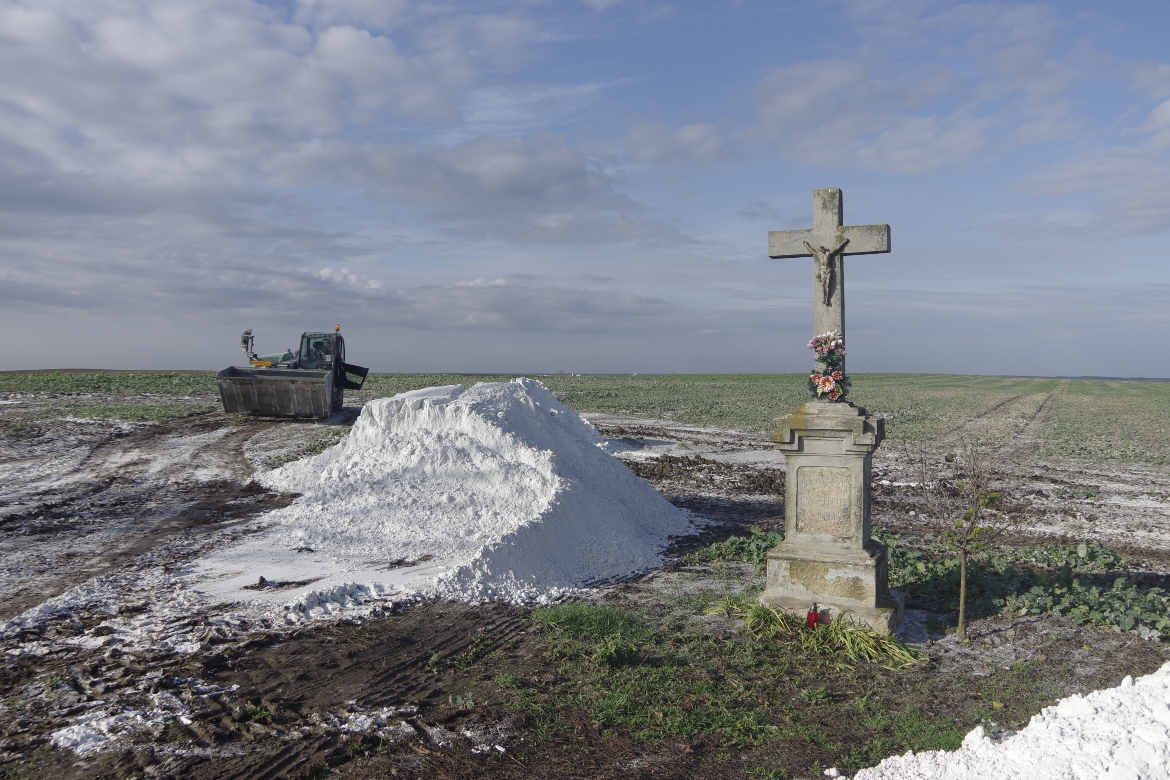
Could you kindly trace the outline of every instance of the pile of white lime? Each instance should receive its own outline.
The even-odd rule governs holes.
[[[993,778],[1027,778],[1031,780],[1056,780],[1110,778],[1170,778],[1170,662],[1158,671],[1135,680],[1127,676],[1118,687],[1069,697],[1035,715],[1023,730],[996,743],[986,735],[981,725],[968,734],[958,751],[931,751],[888,758],[875,767],[858,771],[853,780],[986,780]]]
[[[303,582],[293,600],[293,615],[316,617],[363,600],[405,593],[470,601],[500,599],[515,602],[546,601],[570,591],[621,578],[660,565],[671,538],[694,532],[692,517],[674,506],[605,450],[605,439],[586,421],[535,380],[519,379],[509,382],[429,388],[367,403],[349,434],[338,445],[317,456],[286,465],[257,478],[268,489],[302,494],[293,504],[266,515],[266,528],[244,543],[208,557],[197,566],[206,590],[238,598],[277,597],[263,590],[245,593],[241,587],[265,577],[267,583]]]

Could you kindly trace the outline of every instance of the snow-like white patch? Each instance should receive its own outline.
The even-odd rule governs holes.
[[[957,751],[933,751],[888,758],[873,768],[860,770],[853,780],[986,780],[990,778],[1027,778],[1031,780],[1056,780],[1110,778],[1170,778],[1170,662],[1159,670],[1136,680],[1127,676],[1118,687],[1067,698],[1035,715],[1025,729],[997,743],[985,736],[981,725],[969,733]]]
[[[142,731],[158,732],[170,721],[177,719],[186,724],[193,723],[188,706],[168,691],[146,695],[151,707],[145,711],[127,707],[120,711],[112,712],[106,709],[98,709],[74,718],[70,725],[56,730],[50,735],[50,742],[57,748],[68,749],[83,758],[107,749],[124,737]]]
[[[54,731],[49,739],[56,748],[68,749],[83,758],[106,748],[118,740],[120,736],[141,726],[140,714],[130,711],[112,714],[106,711],[99,711],[82,716],[72,725]]]
[[[349,435],[338,445],[313,458],[291,463],[258,478],[267,488],[303,494],[294,504],[266,515],[267,528],[241,545],[207,556],[194,567],[195,586],[212,596],[237,600],[266,600],[285,604],[290,621],[326,616],[373,601],[426,595],[463,600],[540,601],[657,566],[669,538],[693,531],[693,521],[603,449],[604,440],[591,425],[559,401],[538,381],[521,379],[511,382],[429,388],[367,403]],[[245,591],[261,577],[278,588]]]

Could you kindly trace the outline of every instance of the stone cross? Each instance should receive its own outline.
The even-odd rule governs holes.
[[[814,336],[837,330],[844,338],[845,326],[844,277],[843,256],[848,255],[886,253],[890,252],[890,226],[884,225],[843,226],[842,191],[838,188],[813,189],[813,229],[777,231],[769,231],[769,258],[814,257]]]

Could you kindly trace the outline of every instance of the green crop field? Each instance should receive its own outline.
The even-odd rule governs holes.
[[[853,374],[852,401],[885,418],[890,443],[940,439],[964,426],[975,426],[977,437],[992,445],[1005,444],[1024,430],[1049,399],[1048,415],[1038,423],[1028,447],[1035,457],[1170,465],[1170,382],[1150,381],[1091,380],[917,374]],[[808,400],[805,374],[696,375],[548,376],[538,378],[564,402],[579,411],[638,416],[752,432],[767,432],[772,420]],[[117,417],[120,404],[127,408],[127,419],[153,419],[167,416],[160,410],[141,411],[173,400],[178,415],[208,410],[216,392],[213,374],[148,373],[42,374],[0,374],[0,393],[29,393],[71,397],[67,405],[70,415],[81,416],[91,395],[94,417]],[[359,402],[434,385],[509,380],[514,375],[474,376],[447,374],[371,374],[363,391],[348,394],[349,400]]]
[[[1138,462],[1162,465],[1170,463],[1170,382],[1146,381],[1086,380],[923,374],[853,374],[852,401],[885,418],[889,442],[936,440],[983,416],[993,418],[975,436],[992,445],[1003,444],[1023,431],[1050,395],[1055,394],[1048,418],[1040,424],[1031,452],[1040,457],[1099,461]],[[755,432],[769,431],[772,420],[808,400],[805,374],[754,375],[549,376],[540,378],[561,400],[579,411],[634,415]],[[429,374],[425,375],[389,374],[371,376],[362,397],[373,398],[434,385],[506,380],[511,376],[487,377]]]

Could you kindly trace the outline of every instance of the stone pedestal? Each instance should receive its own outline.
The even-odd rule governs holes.
[[[870,491],[872,454],[884,437],[883,421],[850,404],[813,401],[776,421],[772,439],[787,456],[785,539],[768,554],[766,589],[760,598],[761,603],[804,614],[815,603],[825,621],[842,612],[882,633],[894,633],[902,610],[902,595],[887,588],[887,549],[870,535]]]

